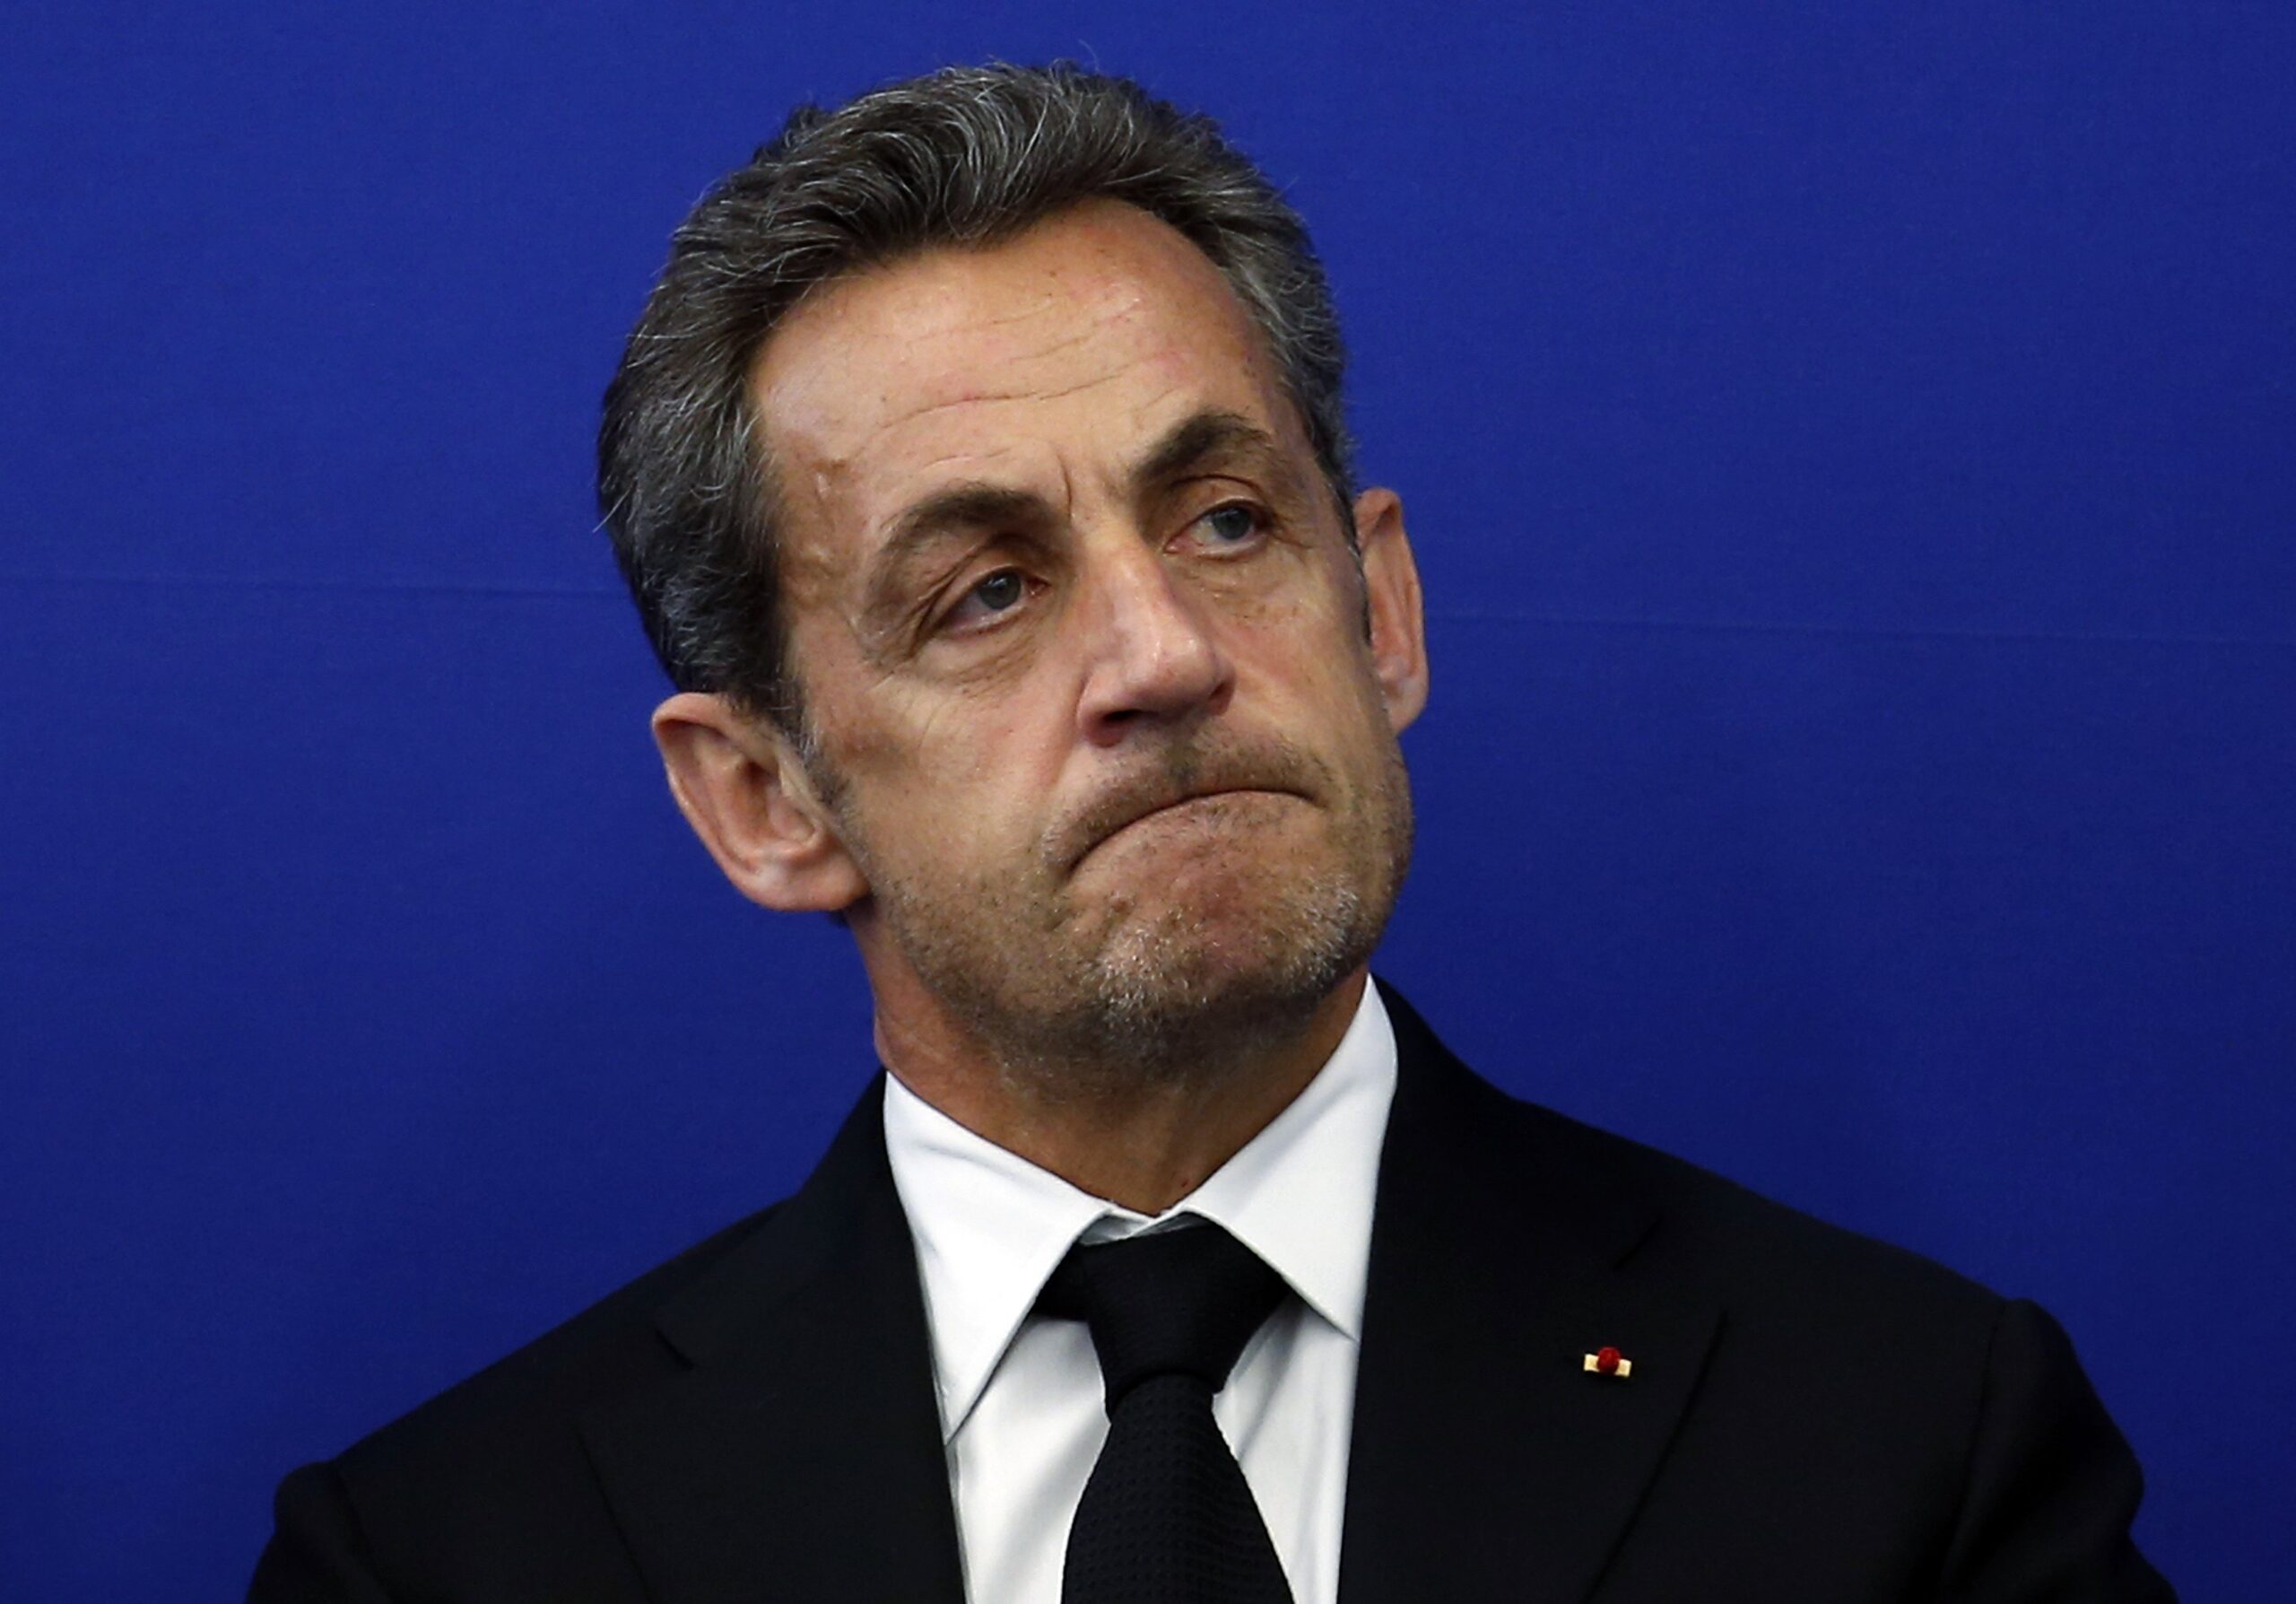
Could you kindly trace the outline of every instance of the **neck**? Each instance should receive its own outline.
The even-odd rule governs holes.
[[[1021,1061],[960,1027],[946,1010],[876,988],[875,1038],[882,1061],[909,1090],[961,1125],[1085,1191],[1144,1215],[1158,1215],[1194,1191],[1292,1102],[1328,1060],[1355,1015],[1369,972],[1361,966],[1313,1007],[1295,1028],[1237,1042],[1232,1051],[1196,1054],[1186,1071],[1146,1076]]]

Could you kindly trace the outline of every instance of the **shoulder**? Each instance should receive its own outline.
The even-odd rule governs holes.
[[[1405,1005],[1395,1007],[1402,1071],[1388,1144],[1397,1192],[1439,1190],[1459,1201],[1423,1212],[1431,1226],[1491,1231],[1492,1241],[1509,1243],[1525,1273],[1545,1275],[1561,1264],[1566,1274],[1639,1287],[1660,1298],[1695,1298],[1725,1310],[1726,1347],[1763,1368],[1816,1380],[1838,1363],[1846,1368],[1904,1364],[1934,1388],[1965,1390],[1982,1373],[1994,1328],[2009,1301],[1975,1281],[1914,1251],[1826,1222],[1692,1163],[1509,1094],[1464,1067]]]
[[[1649,1236],[1637,1251],[1663,1263],[1707,1266],[1704,1275],[1746,1295],[1840,1300],[1874,1299],[1924,1305],[1944,1314],[1989,1324],[2005,1302],[1997,1293],[1938,1262],[1899,1245],[1830,1223],[1693,1163],[1531,1103],[1508,1098],[1526,1129],[1547,1154],[1568,1154],[1573,1164],[1616,1177],[1616,1184],[1648,1202],[1653,1216]]]
[[[525,1446],[550,1454],[572,1434],[578,1416],[679,1367],[656,1323],[662,1312],[759,1234],[782,1206],[777,1203],[734,1223],[631,1281],[542,1335],[350,1446],[335,1463],[353,1489],[377,1479],[394,1480],[434,1459],[457,1459],[482,1440],[497,1458]]]
[[[372,1597],[356,1587],[312,1585],[311,1578],[385,1579],[394,1597],[606,1597],[602,1578],[623,1577],[629,1597],[640,1592],[598,1456],[631,1455],[632,1423],[654,1422],[683,1440],[718,1437],[724,1411],[796,1386],[776,1362],[817,1354],[824,1343],[815,1312],[824,1293],[860,1280],[847,1303],[861,1303],[905,1266],[906,1227],[884,1164],[879,1103],[873,1085],[804,1186],[792,1197],[727,1226],[327,1460],[291,1475],[278,1495],[276,1529],[261,1569],[265,1598]],[[621,1485],[643,1495],[661,1467],[641,1467]],[[734,1401],[724,1386],[695,1392],[698,1374],[752,1390]]]
[[[1908,1575],[1932,1578],[1948,1596],[2166,1600],[2170,1592],[2128,1538],[2144,1486],[2134,1458],[2082,1370],[2072,1343],[2048,1312],[1898,1246],[1831,1225],[1683,1160],[1498,1093],[1515,1141],[1544,1161],[1601,1175],[1643,1207],[1647,1225],[1616,1272],[1661,1299],[1698,1298],[1718,1312],[1716,1329],[1650,1519],[1715,1521],[1686,1546],[1714,1558],[1778,1536],[1775,1510],[1791,1504],[1839,1533],[1867,1533]],[[1800,1531],[1801,1552],[1812,1565],[1827,1545]],[[1842,1596],[1831,1583],[1772,1596]]]

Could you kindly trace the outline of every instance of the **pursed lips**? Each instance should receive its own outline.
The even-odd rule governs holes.
[[[1299,797],[1300,793],[1278,787],[1228,786],[1188,793],[1158,804],[1141,812],[1099,837],[1076,859],[1078,866],[1103,846],[1143,823],[1197,804],[1230,797],[1250,796],[1273,796]]]

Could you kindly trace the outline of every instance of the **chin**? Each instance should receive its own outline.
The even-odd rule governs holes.
[[[1228,1050],[1300,1027],[1344,979],[1366,962],[1384,919],[1373,917],[1361,891],[1343,877],[1292,882],[1284,896],[1225,900],[1216,907],[1170,905],[1159,915],[1119,922],[1077,978],[1072,1020],[1102,1056],[1129,1060],[1142,1067],[1202,1062],[1215,1046]]]
[[[1164,820],[1089,856],[1078,870],[1042,888],[1041,895],[1001,896],[989,887],[919,896],[917,887],[886,888],[880,902],[908,968],[1007,1068],[1056,1096],[1216,1075],[1257,1050],[1303,1029],[1338,987],[1367,962],[1391,911],[1409,859],[1411,808],[1396,765],[1390,807],[1335,818],[1292,799],[1249,806],[1254,828],[1236,828],[1241,810],[1194,810],[1193,842],[1155,839],[1189,819]]]

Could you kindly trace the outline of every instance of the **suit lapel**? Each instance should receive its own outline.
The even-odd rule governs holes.
[[[1503,1598],[1552,1604],[1583,1599],[1599,1580],[1692,1394],[1719,1316],[1711,1301],[1636,1277],[1631,1259],[1657,1216],[1554,1134],[1566,1128],[1556,1117],[1516,1103],[1470,1075],[1389,990],[1399,1050],[1399,1081],[1381,1163],[1359,1374],[1341,1569],[1342,1604],[1396,1604],[1431,1598]],[[1583,1355],[1615,1346],[1633,1364],[1629,1379],[1586,1373]]]
[[[1557,1134],[1560,1120],[1509,1099],[1466,1071],[1389,989],[1401,1064],[1378,1182],[1343,1540],[1341,1604],[1405,1604],[1429,1598],[1508,1598],[1550,1604],[1582,1600],[1599,1580],[1693,1392],[1720,1314],[1713,1302],[1636,1276],[1633,1253],[1657,1216]],[[770,1599],[869,1598],[963,1604],[961,1573],[914,1248],[883,1150],[881,1085],[863,1099],[806,1186],[662,1313],[659,1331],[686,1369],[586,1417],[581,1430],[613,1513],[656,1604],[751,1604]],[[1630,1380],[1586,1374],[1580,1356],[1608,1344],[1632,1360]]]
[[[772,1599],[857,1598],[963,1604],[957,1539],[935,1398],[929,1338],[910,1234],[884,1157],[881,1081],[851,1116],[807,1185],[659,1317],[662,1337],[688,1365],[680,1374],[587,1417],[582,1430],[611,1507],[657,1604],[731,1604]]]

